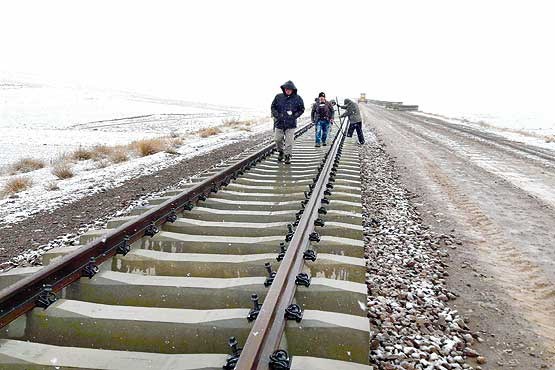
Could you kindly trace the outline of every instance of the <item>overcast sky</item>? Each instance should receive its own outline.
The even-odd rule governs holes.
[[[342,96],[355,96],[362,92],[373,98],[397,100],[420,104],[429,112],[440,106],[463,110],[505,109],[509,110],[534,109],[543,104],[553,105],[555,80],[554,10],[549,1],[294,1],[198,1],[71,1],[3,2],[0,6],[0,71],[31,73],[55,81],[74,82],[92,86],[129,90],[164,97],[248,106],[267,106],[284,80],[293,79],[305,100],[311,100],[321,90]]]

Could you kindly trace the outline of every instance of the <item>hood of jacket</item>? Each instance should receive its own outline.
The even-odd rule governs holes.
[[[289,89],[293,90],[293,93],[291,94],[297,94],[297,89],[293,82],[290,80],[280,86],[281,89],[284,94],[285,94],[285,89]]]

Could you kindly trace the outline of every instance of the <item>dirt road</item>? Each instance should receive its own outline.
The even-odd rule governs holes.
[[[455,234],[462,243],[451,251],[450,283],[461,296],[456,305],[486,337],[482,351],[487,353],[490,360],[487,368],[497,369],[502,366],[520,369],[551,368],[555,362],[555,152],[507,140],[478,130],[404,112],[389,111],[373,105],[365,105],[362,109],[366,126],[374,129],[378,139],[385,141],[387,152],[395,157],[404,182],[409,189],[419,196],[415,201],[426,220],[439,232]]]

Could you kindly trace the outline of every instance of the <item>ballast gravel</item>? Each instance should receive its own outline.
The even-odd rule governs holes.
[[[445,279],[448,275],[444,258],[448,256],[447,246],[455,242],[450,235],[439,235],[433,232],[424,224],[411,200],[415,196],[403,187],[393,159],[384,151],[384,144],[378,141],[372,133],[368,132],[368,143],[361,147],[362,194],[365,243],[365,255],[367,261],[368,311],[371,328],[370,351],[370,363],[380,369],[424,369],[428,370],[469,369],[481,369],[480,364],[487,360],[472,348],[472,344],[483,339],[470,330],[463,317],[449,306],[449,301],[456,299],[457,294],[446,288]]]

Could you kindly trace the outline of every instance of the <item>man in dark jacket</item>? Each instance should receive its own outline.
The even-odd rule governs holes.
[[[359,108],[356,103],[349,99],[344,99],[344,105],[339,107],[346,110],[340,117],[348,117],[350,122],[349,127],[347,133],[347,137],[352,137],[355,130],[356,130],[358,138],[359,144],[364,144],[365,142],[362,129],[362,120]]]
[[[334,117],[334,109],[331,103],[327,101],[324,92],[320,92],[318,97],[318,101],[312,106],[311,118],[313,123],[315,124],[315,146],[320,148],[320,145],[326,146],[328,144],[326,142],[330,126],[333,121]]]
[[[282,93],[276,95],[271,105],[271,113],[274,120],[275,140],[279,154],[278,155],[278,161],[281,162],[285,157],[285,163],[290,165],[295,129],[297,126],[297,119],[303,114],[305,109],[303,100],[297,93],[297,89],[292,81],[288,81],[281,86]]]

